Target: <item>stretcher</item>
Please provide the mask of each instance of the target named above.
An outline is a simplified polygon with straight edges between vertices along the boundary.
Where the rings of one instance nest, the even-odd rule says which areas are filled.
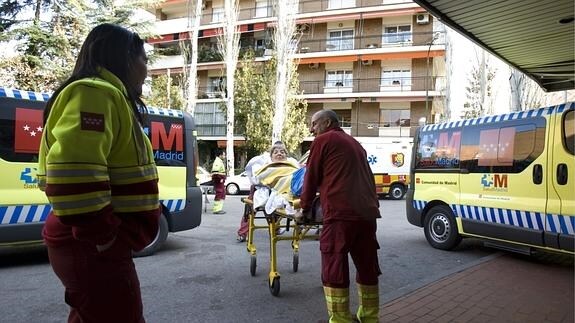
[[[257,264],[257,250],[254,241],[254,230],[264,229],[268,231],[270,246],[270,268],[268,278],[268,286],[270,291],[273,296],[278,296],[280,291],[280,274],[277,267],[277,263],[276,259],[277,255],[276,245],[278,241],[291,241],[291,245],[293,253],[292,269],[294,273],[298,271],[300,242],[302,240],[316,240],[320,237],[318,233],[322,223],[319,221],[296,221],[293,215],[287,214],[284,209],[277,209],[271,214],[267,214],[264,208],[253,208],[253,201],[248,198],[243,198],[244,208],[244,216],[248,218],[249,229],[246,242],[247,251],[250,255],[250,275],[255,277]],[[281,236],[277,234],[277,229],[285,225],[286,233]],[[266,225],[256,224],[256,219],[266,219]],[[299,208],[299,200],[294,200],[292,203],[295,208]],[[290,228],[293,228],[291,236],[289,234]]]

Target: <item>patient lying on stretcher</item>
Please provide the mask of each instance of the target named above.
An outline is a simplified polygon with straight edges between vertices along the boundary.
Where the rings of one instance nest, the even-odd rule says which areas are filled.
[[[273,145],[270,153],[271,159],[271,163],[266,164],[252,173],[251,179],[256,188],[253,197],[254,208],[265,206],[265,210],[267,214],[271,214],[277,209],[283,209],[286,214],[295,214],[295,210],[292,204],[295,199],[291,193],[291,184],[293,173],[299,169],[299,165],[295,162],[288,160],[287,153],[282,143]]]

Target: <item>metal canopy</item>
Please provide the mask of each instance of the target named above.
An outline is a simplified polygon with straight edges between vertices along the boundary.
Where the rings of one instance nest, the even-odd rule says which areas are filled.
[[[531,0],[413,0],[445,24],[456,30],[483,48],[521,71],[533,79],[546,91],[557,91],[575,89],[575,25],[573,21],[575,0],[555,0],[551,1]]]

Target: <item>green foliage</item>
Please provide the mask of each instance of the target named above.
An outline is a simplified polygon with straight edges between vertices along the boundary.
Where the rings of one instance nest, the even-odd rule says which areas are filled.
[[[22,1],[6,0],[0,3],[0,46],[4,46],[6,42],[13,41],[17,43],[15,54],[8,57],[0,57],[0,81],[3,86],[9,85],[23,90],[44,91],[54,90],[61,82],[69,76],[74,66],[76,57],[85,38],[90,29],[103,22],[112,22],[128,27],[144,36],[148,35],[147,24],[136,23],[129,20],[136,8],[157,3],[159,0],[142,0],[124,1],[121,5],[117,5],[111,0],[94,1],[90,0],[70,0],[66,1],[44,0],[28,0]],[[35,14],[32,18],[27,15],[30,11]]]
[[[236,71],[235,94],[234,92],[235,122],[238,128],[245,129],[244,135],[246,139],[246,149],[257,154],[269,149],[271,142],[274,107],[276,75],[276,62],[275,57],[264,63],[255,63],[253,51],[247,51],[240,63],[240,68]],[[288,95],[288,108],[286,112],[286,118],[282,134],[282,139],[289,151],[294,151],[301,143],[307,132],[305,121],[307,106],[305,102],[294,97],[299,91],[299,81],[295,72],[290,83],[290,95]]]
[[[182,94],[181,87],[181,77],[171,78],[170,91],[168,96],[168,75],[160,75],[152,78],[152,91],[150,97],[146,99],[146,104],[150,106],[183,110],[185,106],[185,101]]]

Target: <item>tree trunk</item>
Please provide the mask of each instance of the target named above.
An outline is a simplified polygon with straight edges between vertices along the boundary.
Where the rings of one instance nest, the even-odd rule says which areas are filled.
[[[197,66],[198,54],[198,40],[199,28],[201,23],[202,9],[202,0],[188,0],[188,23],[190,43],[189,48],[190,59],[189,60],[189,68],[188,77],[186,81],[187,89],[186,107],[185,110],[191,114],[194,115],[198,94]]]
[[[289,84],[294,70],[292,57],[297,48],[298,42],[294,36],[296,31],[295,16],[298,10],[298,1],[294,0],[279,0],[276,9],[278,22],[274,34],[274,40],[277,58],[276,87],[271,144],[281,139],[285,118],[288,113],[288,101],[290,93],[289,88]]]

